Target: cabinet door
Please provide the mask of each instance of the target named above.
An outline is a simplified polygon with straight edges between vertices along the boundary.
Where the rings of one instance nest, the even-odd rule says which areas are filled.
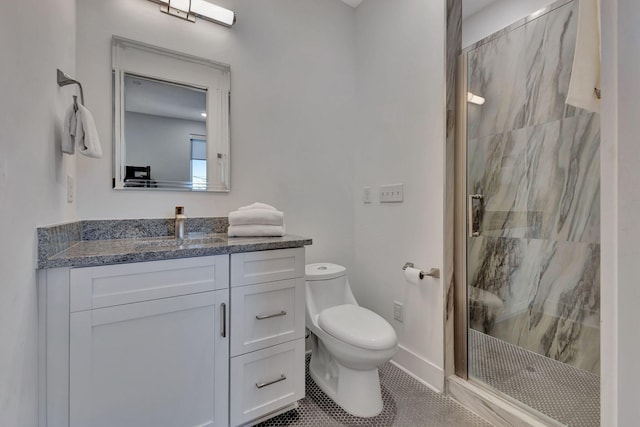
[[[223,290],[169,298],[72,313],[70,319],[70,427],[89,426],[93,427],[158,426],[226,426],[228,422],[228,360],[229,354],[228,333],[223,329],[228,327],[228,290]]]

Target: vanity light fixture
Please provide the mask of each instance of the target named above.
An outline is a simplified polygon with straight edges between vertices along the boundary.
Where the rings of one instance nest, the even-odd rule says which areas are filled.
[[[479,105],[483,105],[485,102],[485,98],[482,97],[474,94],[468,91],[467,96],[467,101],[474,104]]]
[[[149,0],[160,5],[160,11],[191,22],[195,22],[196,17],[198,17],[230,28],[236,22],[236,16],[234,11],[215,5],[204,0]]]

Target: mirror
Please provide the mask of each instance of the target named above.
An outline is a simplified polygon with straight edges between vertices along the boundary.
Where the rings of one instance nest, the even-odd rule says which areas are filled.
[[[208,191],[229,192],[229,180],[230,152],[229,129],[230,69],[228,65],[121,38],[113,37],[112,48],[114,118],[114,164],[113,187],[117,189]]]

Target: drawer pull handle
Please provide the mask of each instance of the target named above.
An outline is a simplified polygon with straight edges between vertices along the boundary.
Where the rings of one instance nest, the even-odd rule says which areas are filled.
[[[285,375],[283,374],[281,374],[279,378],[269,381],[255,384],[258,389],[274,384],[287,379]]]
[[[287,312],[283,310],[277,313],[261,315],[257,315],[255,316],[257,320],[262,320],[275,317],[284,316],[288,313]]]

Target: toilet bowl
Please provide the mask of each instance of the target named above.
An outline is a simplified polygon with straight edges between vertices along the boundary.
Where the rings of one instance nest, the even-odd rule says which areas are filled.
[[[397,350],[397,336],[394,329],[384,318],[369,310],[359,306],[353,295],[348,281],[345,267],[327,262],[306,265],[305,297],[306,301],[306,326],[312,333],[312,355],[309,369],[312,378],[322,391],[347,412],[358,417],[372,417],[378,415],[383,408],[378,371],[378,367],[390,360]]]

